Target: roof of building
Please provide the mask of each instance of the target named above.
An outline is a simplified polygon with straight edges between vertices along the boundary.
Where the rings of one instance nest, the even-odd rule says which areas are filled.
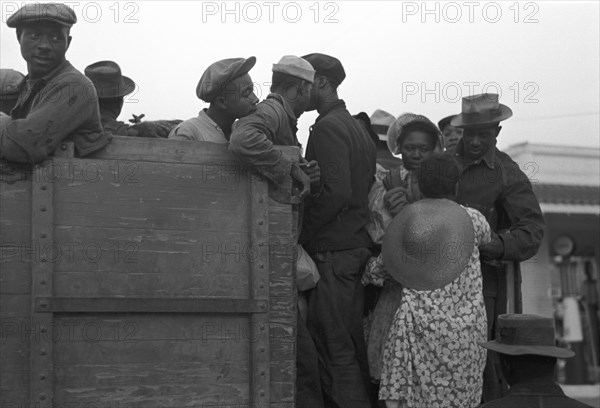
[[[600,186],[569,185],[555,184],[533,184],[533,189],[539,201],[543,203],[566,204],[591,205],[600,205]]]

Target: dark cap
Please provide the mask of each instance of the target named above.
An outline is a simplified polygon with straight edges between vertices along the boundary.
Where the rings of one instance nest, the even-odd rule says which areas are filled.
[[[443,132],[445,127],[449,125],[451,121],[456,115],[452,115],[445,117],[438,122],[438,126],[441,132]]]
[[[571,350],[556,346],[556,337],[554,319],[537,315],[519,314],[503,314],[498,316],[497,321],[496,337],[494,341],[479,343],[482,347],[502,354],[515,355],[524,355],[528,354],[546,356],[560,358],[568,358],[572,357],[576,354]]]
[[[211,103],[219,94],[221,87],[231,81],[249,72],[256,63],[256,58],[252,56],[246,59],[242,58],[231,58],[218,61],[210,65],[203,74],[197,86],[196,91],[198,98],[206,102]]]
[[[303,56],[302,58],[308,61],[312,65],[316,72],[316,74],[324,76],[334,81],[338,85],[342,83],[346,76],[345,71],[341,63],[337,58],[327,55],[319,53],[314,53]]]
[[[63,4],[55,3],[47,3],[43,4],[37,3],[32,3],[24,6],[7,19],[7,27],[16,28],[26,25],[34,24],[42,22],[49,22],[69,27],[76,23],[77,19],[75,12],[69,7]]]
[[[25,76],[21,73],[12,69],[0,69],[0,100],[17,99],[19,94],[19,86]]]

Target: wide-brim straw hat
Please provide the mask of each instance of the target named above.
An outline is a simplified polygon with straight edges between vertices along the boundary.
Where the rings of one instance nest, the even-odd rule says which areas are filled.
[[[470,217],[464,208],[451,200],[443,199],[423,199],[407,206],[395,217],[387,228],[382,247],[382,251],[385,268],[396,281],[409,288],[424,291],[438,289],[452,282],[466,269],[475,244],[474,228]]]

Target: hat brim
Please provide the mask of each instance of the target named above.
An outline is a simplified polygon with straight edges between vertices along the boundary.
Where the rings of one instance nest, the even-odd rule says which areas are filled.
[[[479,343],[479,345],[487,349],[500,353],[514,356],[523,355],[537,355],[561,358],[572,358],[575,354],[572,350],[551,346],[520,345],[510,345],[498,343],[494,340],[489,342]]]
[[[450,125],[455,127],[464,128],[476,127],[494,124],[507,119],[513,115],[512,109],[505,105],[500,104],[495,115],[469,114],[461,113],[457,115],[450,121]]]
[[[243,63],[232,73],[231,77],[227,80],[230,81],[247,73],[253,68],[256,63],[256,57],[252,56],[243,61]]]
[[[467,267],[475,242],[474,230],[470,216],[461,206],[447,199],[423,199],[409,205],[396,215],[386,230],[382,246],[383,259],[387,270],[394,279],[406,287],[419,291],[435,290],[445,286],[455,280]]]
[[[118,88],[102,88],[96,87],[98,98],[104,99],[115,98],[123,97],[131,93],[135,90],[135,84],[133,80],[125,76],[121,76],[121,82]]]

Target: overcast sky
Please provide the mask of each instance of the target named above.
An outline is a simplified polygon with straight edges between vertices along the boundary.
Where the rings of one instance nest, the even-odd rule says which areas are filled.
[[[138,90],[127,98],[121,119],[126,120],[133,114],[145,113],[147,119],[189,119],[206,105],[194,95],[197,82],[208,64],[223,58],[256,56],[258,61],[251,73],[260,100],[267,96],[272,64],[285,55],[302,55],[313,52],[330,54],[341,60],[348,75],[338,91],[352,113],[385,109],[396,116],[403,112],[421,113],[436,122],[443,117],[460,111],[460,97],[484,91],[501,93],[501,102],[513,108],[514,116],[505,122],[498,142],[500,148],[523,142],[599,147],[600,47],[599,2],[550,1],[518,2],[459,1],[455,2],[387,1],[259,1],[253,2],[79,1],[69,3],[75,10],[79,20],[71,32],[73,39],[67,57],[81,72],[87,65],[100,60],[115,60],[121,67],[123,73],[137,82]],[[23,2],[2,1],[2,14],[0,66],[26,72],[14,31],[6,26],[5,21]],[[300,118],[299,139],[304,142],[317,113],[311,111]]]

